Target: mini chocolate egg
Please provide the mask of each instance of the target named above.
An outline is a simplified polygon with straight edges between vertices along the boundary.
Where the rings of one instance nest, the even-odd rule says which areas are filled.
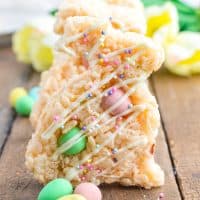
[[[32,98],[28,96],[23,96],[17,100],[16,103],[15,108],[16,112],[22,116],[29,116],[32,110],[32,109],[34,102]]]
[[[37,101],[39,95],[40,87],[36,86],[32,88],[31,88],[28,95],[35,101]]]
[[[15,107],[16,103],[17,100],[22,97],[27,95],[27,94],[26,90],[22,87],[19,87],[15,88],[10,92],[9,99],[10,104],[14,107]]]
[[[66,195],[72,194],[73,190],[73,188],[70,182],[65,179],[59,178],[50,182],[45,186],[44,187],[40,192],[38,196],[38,200],[55,200],[62,197]]]
[[[66,151],[65,150],[64,155],[75,155],[79,153],[85,149],[87,140],[86,137],[81,137],[81,139],[76,142],[73,146]],[[67,142],[82,130],[78,127],[74,127],[66,133],[60,136],[60,138],[58,140],[58,146],[60,146],[65,143]]]
[[[91,183],[87,182],[83,183],[82,183],[77,186],[74,191],[75,194],[79,194],[83,196],[88,200],[100,200],[102,199],[102,195],[100,189],[95,185]]]
[[[70,195],[64,196],[56,200],[88,200],[86,198],[80,195],[76,194],[74,194]]]
[[[101,104],[102,109],[105,110],[109,109],[112,106],[120,100],[121,97],[125,95],[124,91],[121,89],[116,89],[112,90],[112,88],[109,92],[108,90],[108,95],[102,97]],[[129,108],[129,106],[131,103],[130,99],[127,96],[117,107],[110,112],[112,115],[116,115],[121,113],[125,111]]]

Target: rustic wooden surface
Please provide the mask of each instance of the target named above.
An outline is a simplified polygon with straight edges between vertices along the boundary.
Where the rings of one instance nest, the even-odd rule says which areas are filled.
[[[200,126],[199,120],[200,108],[200,77],[187,78],[181,78],[173,76],[162,70],[154,75],[151,80],[151,85],[156,96],[159,102],[162,120],[162,125],[158,139],[156,155],[156,159],[165,171],[166,177],[165,185],[163,187],[150,190],[145,190],[141,188],[131,187],[126,188],[116,185],[104,185],[100,187],[103,193],[103,200],[157,200],[160,192],[163,192],[166,200],[177,200],[181,199],[192,200],[200,200],[200,138],[199,134]],[[27,142],[31,136],[32,131],[29,122],[27,118],[17,117],[10,107],[7,101],[9,90],[17,86],[23,86],[27,88],[37,84],[39,79],[39,75],[33,72],[30,67],[17,62],[14,56],[9,48],[0,49],[0,147],[1,151],[0,162],[0,199],[5,200],[35,200],[42,186],[38,184],[26,170],[24,164],[24,154]]]

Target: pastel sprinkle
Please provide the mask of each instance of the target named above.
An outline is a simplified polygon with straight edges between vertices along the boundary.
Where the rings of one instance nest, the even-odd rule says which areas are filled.
[[[124,77],[124,74],[120,74],[119,77],[121,79],[125,78]]]
[[[84,33],[83,36],[85,39],[87,37],[87,33]]]
[[[92,94],[90,92],[88,95],[87,93],[87,98],[91,98],[92,96]]]
[[[117,125],[115,125],[115,129],[118,130],[119,128],[119,126]]]
[[[96,148],[99,148],[101,146],[98,144],[97,143]]]
[[[117,59],[112,62],[116,65],[119,65],[120,63],[121,62]]]
[[[110,15],[109,20],[112,21],[112,17]]]
[[[164,198],[164,193],[160,193],[159,196],[160,199]]]
[[[104,63],[108,64],[107,63],[109,62],[108,58],[104,58]]]
[[[109,96],[113,94],[113,91],[111,90],[109,90],[108,93]]]
[[[98,54],[98,57],[99,59],[104,57],[103,56],[102,54]]]
[[[91,116],[91,118],[93,121],[97,119],[96,118],[95,116]]]
[[[72,115],[72,120],[77,120],[78,118],[77,114],[76,116],[75,114],[73,117]]]
[[[112,151],[113,154],[116,154],[118,151],[117,147],[116,149],[115,147]]]
[[[84,43],[87,43],[88,41],[89,40],[85,37],[83,40]]]
[[[84,131],[87,129],[86,126],[83,126],[82,129]]]
[[[127,69],[131,68],[130,67],[130,65],[129,64],[125,64],[124,68]]]
[[[56,114],[53,118],[54,121],[57,122],[59,122],[57,121],[61,118],[57,115]]]

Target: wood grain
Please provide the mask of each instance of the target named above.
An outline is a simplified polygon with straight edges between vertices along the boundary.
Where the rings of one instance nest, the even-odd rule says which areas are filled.
[[[32,200],[36,199],[37,195],[39,192],[42,186],[38,184],[26,170],[24,164],[24,156],[26,145],[31,135],[31,128],[28,119],[18,117],[14,123],[11,134],[6,144],[0,160],[0,177],[2,177],[0,180],[0,199],[9,200],[13,199],[18,200],[25,200],[27,199]],[[179,200],[180,198],[176,183],[174,177],[169,157],[167,153],[167,149],[163,135],[162,130],[158,140],[157,159],[165,171],[166,177],[166,182],[163,187],[150,190],[145,190],[140,188],[132,187],[128,187],[128,188],[116,185],[105,185],[101,187],[104,196],[103,200],[143,200],[156,200],[160,192],[164,192],[166,199],[175,200]],[[13,166],[8,169],[8,166]]]
[[[28,199],[31,200],[35,200],[42,186],[38,184],[26,170],[24,164],[24,156],[25,150],[27,143],[31,136],[32,131],[28,119],[24,118],[17,117],[12,126],[11,133],[7,141],[1,156],[0,161],[0,199],[9,200],[24,200]],[[156,154],[156,158],[164,170],[166,175],[166,182],[163,187],[150,190],[145,190],[140,188],[132,187],[124,187],[116,185],[105,185],[101,186],[102,191],[104,196],[103,200],[156,200],[160,192],[164,192],[166,199],[173,200],[177,200],[181,199],[179,193],[174,176],[172,168],[171,161],[169,157],[167,146],[164,135],[162,130],[161,130],[158,138],[158,142]],[[29,81],[25,81],[28,80],[18,72],[16,73],[19,79],[18,83],[27,82],[26,86],[29,87],[37,82],[39,76],[36,74],[29,75],[25,74],[25,77],[29,77]],[[7,74],[11,73],[13,69],[7,64],[7,70],[3,71],[5,78],[3,84],[7,84],[7,81],[11,81],[12,78],[6,78]],[[12,53],[6,52],[4,62],[7,62],[6,55],[11,55],[9,57],[12,61],[12,66],[17,64],[13,57]],[[7,98],[4,98],[8,92],[6,90],[0,95],[6,105]],[[9,85],[9,89],[13,85]],[[6,123],[2,125],[6,127]],[[24,72],[22,69],[22,75]],[[0,85],[1,90],[2,85]],[[10,107],[7,105],[8,109]]]
[[[164,70],[153,76],[153,80],[154,86],[158,99],[166,133],[167,133],[168,141],[171,153],[177,173],[177,177],[183,194],[184,199],[189,200],[200,200],[200,116],[200,77],[196,76],[188,78],[184,78],[178,77],[171,75]]]
[[[29,78],[29,77],[32,72],[31,67],[22,64],[16,61],[15,57],[10,49],[11,48],[3,48],[5,49],[0,49],[0,128],[0,151],[2,146],[3,145],[13,121],[14,117],[14,113],[10,107],[8,100],[9,93],[12,88],[23,85],[26,83]]]

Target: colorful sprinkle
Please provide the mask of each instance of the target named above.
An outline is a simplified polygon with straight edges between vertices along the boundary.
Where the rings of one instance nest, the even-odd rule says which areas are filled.
[[[96,117],[95,116],[91,116],[91,118],[94,122],[96,119]]]
[[[104,58],[104,62],[106,65],[109,61],[108,58]]]
[[[130,65],[129,64],[125,64],[124,68],[126,69],[126,70],[130,68]]]
[[[87,98],[91,98],[92,96],[92,94],[90,92],[88,95],[87,93]]]
[[[112,21],[112,17],[110,15],[109,20]]]
[[[103,56],[102,54],[98,54],[98,58],[100,59],[104,57]]]
[[[124,74],[120,74],[119,77],[121,79],[125,78],[124,77]]]
[[[87,129],[86,125],[85,127],[84,125],[82,128],[83,131],[86,131]]]
[[[111,90],[109,90],[107,94],[109,95],[109,96],[113,94],[113,91]]]
[[[72,120],[77,120],[78,118],[78,116],[77,115],[73,115],[72,118]]]
[[[57,122],[59,121],[60,117],[57,115],[56,114],[53,118],[54,121]]]
[[[119,125],[115,125],[115,130],[118,130],[119,129]]]
[[[160,199],[164,198],[164,193],[160,193],[159,196]]]
[[[115,148],[113,149],[112,150],[112,154],[115,154],[119,151],[117,150],[119,149]]]
[[[113,62],[114,64],[118,66],[120,63],[121,62],[117,59],[116,58]]]

